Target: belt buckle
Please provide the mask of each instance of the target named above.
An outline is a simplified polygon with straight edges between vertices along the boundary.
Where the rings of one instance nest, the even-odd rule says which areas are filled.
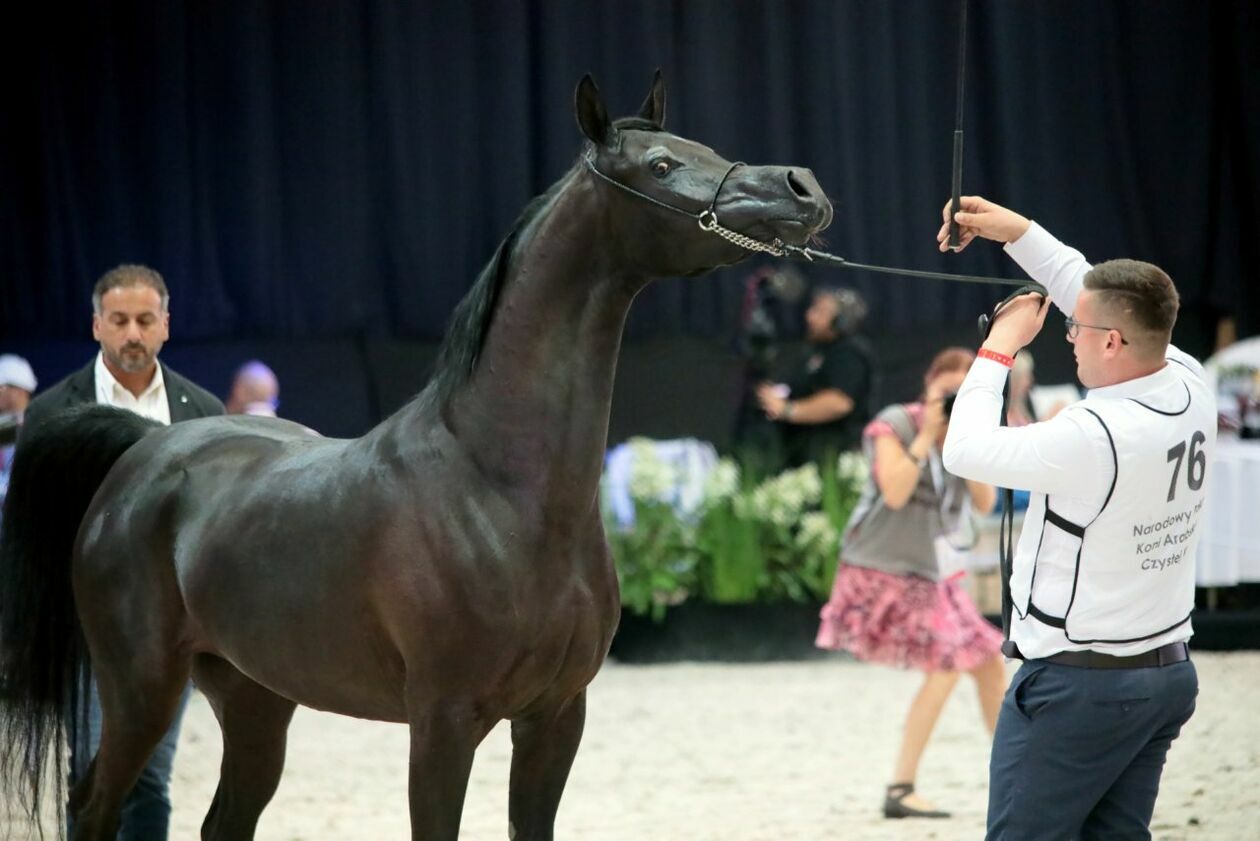
[[[1158,666],[1161,667],[1178,663],[1188,658],[1188,646],[1184,642],[1165,644],[1155,651]]]

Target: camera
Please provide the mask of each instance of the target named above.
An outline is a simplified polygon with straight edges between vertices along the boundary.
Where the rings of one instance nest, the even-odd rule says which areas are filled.
[[[777,355],[778,329],[774,318],[769,309],[763,293],[758,290],[756,302],[744,320],[738,342],[739,353],[747,360],[749,367],[757,371],[763,376],[768,372]]]
[[[942,405],[943,413],[946,419],[949,419],[951,415],[957,395],[954,391],[943,396],[942,401]]]
[[[767,377],[778,355],[780,311],[782,306],[794,304],[802,297],[807,283],[801,275],[789,268],[767,268],[752,273],[747,279],[743,311],[737,343],[738,352],[746,360],[750,376],[759,379]]]

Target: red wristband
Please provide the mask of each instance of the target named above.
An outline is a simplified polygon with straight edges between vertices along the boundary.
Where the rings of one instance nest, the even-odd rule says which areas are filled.
[[[1013,357],[985,348],[981,348],[977,353],[977,357],[993,360],[1009,368],[1013,368],[1014,362]]]

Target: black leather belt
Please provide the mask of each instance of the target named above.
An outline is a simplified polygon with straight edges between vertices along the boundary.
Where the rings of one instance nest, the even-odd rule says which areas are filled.
[[[1047,662],[1083,668],[1106,669],[1128,669],[1166,666],[1185,661],[1189,659],[1188,645],[1184,642],[1174,642],[1137,655],[1117,656],[1091,651],[1073,651],[1063,652],[1041,659]]]

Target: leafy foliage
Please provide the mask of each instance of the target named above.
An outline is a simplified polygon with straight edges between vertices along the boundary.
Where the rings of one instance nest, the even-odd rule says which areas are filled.
[[[821,601],[827,597],[837,564],[843,531],[869,472],[863,457],[850,452],[820,468],[811,464],[759,480],[733,460],[723,458],[704,479],[703,501],[690,517],[682,517],[670,502],[680,477],[656,456],[651,441],[639,439],[630,442],[634,455],[628,484],[635,515],[633,526],[621,528],[606,511],[607,530],[622,589],[622,603],[632,612],[661,619],[669,606],[693,597],[718,604],[783,601]]]

